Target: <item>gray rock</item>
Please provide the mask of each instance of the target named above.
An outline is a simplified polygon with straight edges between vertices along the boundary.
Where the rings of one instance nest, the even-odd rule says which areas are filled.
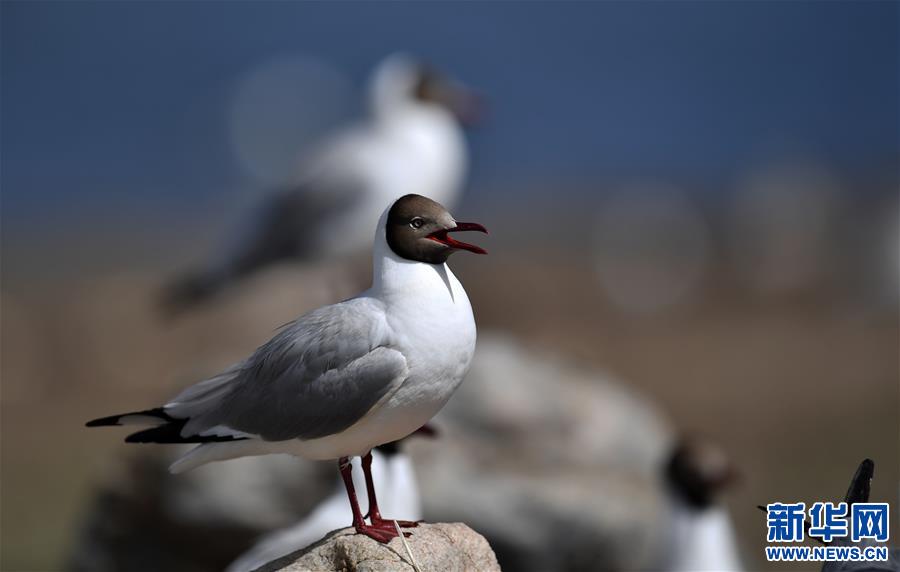
[[[534,350],[507,336],[480,335],[475,359],[467,379],[434,422],[441,433],[439,440],[409,443],[416,465],[426,520],[460,520],[485,534],[504,569],[553,571],[562,570],[650,569],[664,541],[669,499],[660,480],[660,468],[668,457],[673,438],[663,417],[650,402],[606,372],[582,369],[562,357]]]
[[[280,455],[240,459],[206,466],[181,475],[172,475],[166,470],[177,452],[164,447],[129,448],[98,485],[77,531],[67,566],[73,572],[111,572],[122,570],[133,572],[219,572],[252,545],[260,535],[292,525],[332,491],[337,470],[335,463],[315,463]]]
[[[338,571],[379,572],[414,571],[415,567],[402,541],[397,537],[387,544],[381,544],[363,535],[356,534],[351,527],[331,533],[320,542],[264,566],[255,572],[315,572]],[[411,530],[412,536],[406,540],[415,562],[421,572],[440,571],[470,571],[491,572],[500,570],[496,557],[487,541],[480,535],[464,524],[458,523],[423,524]]]

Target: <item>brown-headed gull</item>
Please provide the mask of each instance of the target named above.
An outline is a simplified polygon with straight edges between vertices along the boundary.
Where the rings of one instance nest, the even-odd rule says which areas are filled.
[[[743,569],[738,551],[732,522],[727,509],[718,502],[717,494],[733,480],[735,472],[729,460],[723,451],[713,444],[695,438],[684,440],[676,446],[665,468],[665,478],[670,500],[670,512],[667,529],[669,537],[661,565],[662,569],[674,572],[698,572],[702,571],[737,572]]]
[[[287,453],[311,459],[337,459],[349,498],[356,530],[384,543],[397,535],[393,521],[381,518],[371,473],[371,448],[404,438],[426,424],[442,408],[466,375],[474,352],[477,331],[467,294],[446,263],[450,255],[461,250],[484,254],[483,248],[454,239],[449,233],[464,231],[487,231],[481,224],[457,222],[443,206],[420,195],[405,195],[391,204],[379,218],[373,250],[373,283],[370,289],[351,299],[311,311],[290,323],[249,357],[219,374],[193,385],[162,407],[93,420],[87,426],[122,425],[139,423],[156,425],[128,436],[125,442],[148,443],[198,443],[170,467],[176,474],[212,461],[275,453]],[[362,456],[371,524],[365,522],[356,497],[350,460],[351,456]]]

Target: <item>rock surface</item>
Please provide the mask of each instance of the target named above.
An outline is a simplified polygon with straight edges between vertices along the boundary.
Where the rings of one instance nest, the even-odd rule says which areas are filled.
[[[259,568],[256,572],[354,571],[363,572],[414,571],[413,563],[402,541],[397,537],[386,545],[354,532],[353,528],[346,528],[332,533],[318,543]],[[406,541],[420,571],[460,571],[477,570],[481,572],[500,571],[496,557],[487,541],[480,535],[462,523],[446,523],[430,524],[422,523],[419,527],[409,530],[413,534]]]

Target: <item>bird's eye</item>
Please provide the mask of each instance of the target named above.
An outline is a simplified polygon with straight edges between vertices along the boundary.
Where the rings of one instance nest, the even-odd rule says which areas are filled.
[[[409,224],[413,228],[417,229],[421,228],[424,224],[425,221],[421,218],[416,217],[411,220]]]

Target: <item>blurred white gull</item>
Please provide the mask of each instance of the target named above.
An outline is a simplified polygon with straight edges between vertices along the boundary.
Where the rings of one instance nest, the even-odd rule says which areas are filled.
[[[668,532],[669,538],[661,564],[661,569],[673,572],[691,572],[708,571],[725,572],[742,570],[732,523],[726,508],[717,502],[716,494],[732,481],[734,473],[729,461],[722,451],[708,443],[695,440],[685,440],[676,447],[666,468],[666,481],[671,502]]]
[[[253,547],[230,564],[225,572],[249,572],[320,540],[329,532],[346,526],[346,516],[350,508],[343,482],[338,480],[331,495],[319,504],[306,518],[295,525],[263,536]],[[422,520],[422,510],[412,462],[408,455],[399,450],[396,442],[372,450],[372,472],[380,507],[387,512],[401,519],[413,521]],[[365,488],[364,474],[360,466],[354,466],[352,476],[356,487]],[[366,498],[360,498],[361,511],[368,512],[368,502]]]
[[[163,292],[164,309],[176,314],[212,297],[222,289],[274,263],[290,260],[313,260],[350,255],[366,250],[375,229],[374,224],[385,205],[406,194],[420,194],[451,208],[458,202],[468,161],[461,124],[475,117],[476,99],[468,90],[408,55],[393,54],[378,65],[369,84],[369,115],[363,122],[337,131],[305,157],[292,181],[266,198],[207,263],[176,280]]]

